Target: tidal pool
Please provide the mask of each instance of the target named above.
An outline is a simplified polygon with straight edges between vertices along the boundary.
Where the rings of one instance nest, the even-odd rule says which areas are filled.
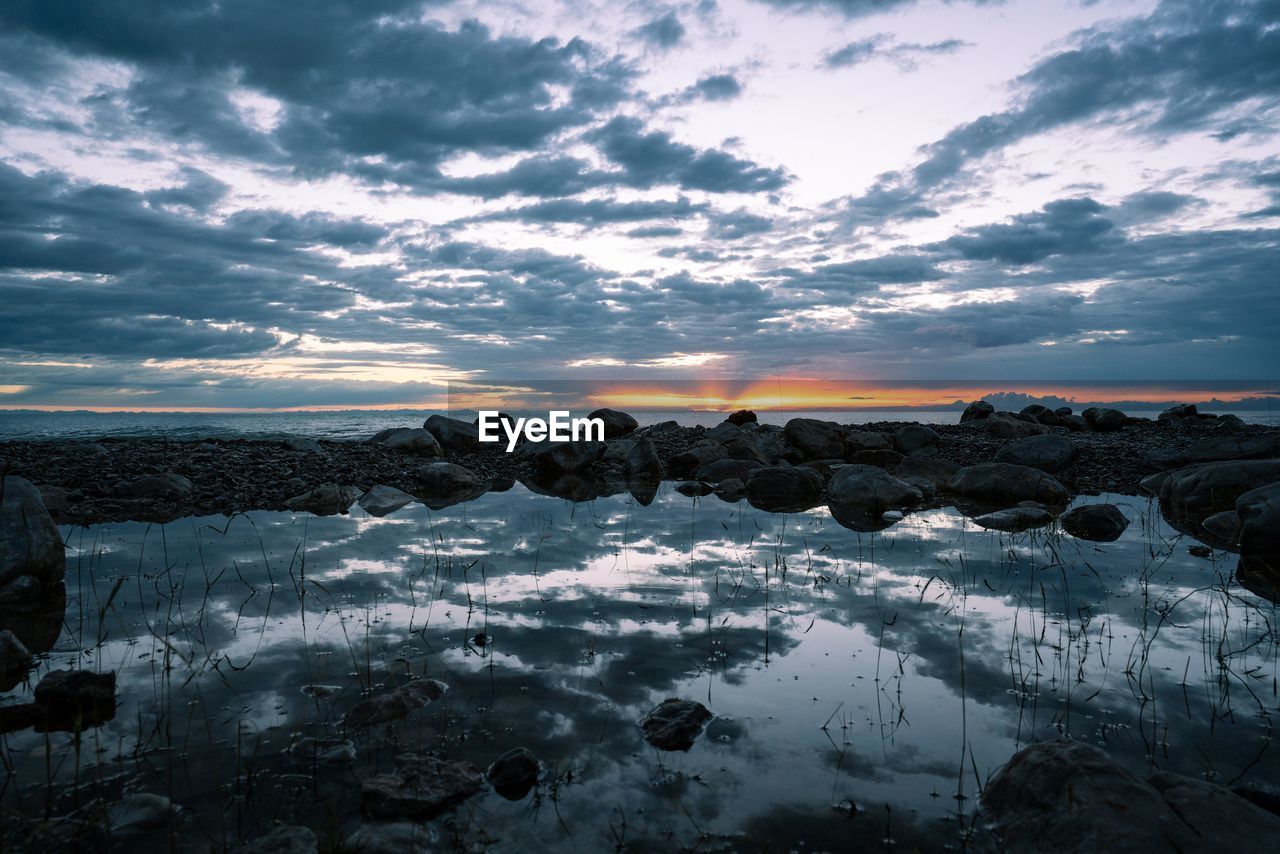
[[[1275,605],[1237,586],[1234,555],[1197,558],[1145,499],[1107,495],[1133,522],[1119,542],[1094,545],[1048,529],[1013,535],[984,531],[951,509],[919,512],[874,535],[843,529],[825,510],[775,515],[713,498],[689,499],[665,484],[651,505],[623,495],[577,504],[515,488],[439,511],[415,504],[385,518],[274,513],[68,528],[67,602],[58,637],[27,684],[0,697],[0,705],[24,703],[43,672],[70,667],[118,673],[116,716],[79,734],[21,729],[3,734],[5,824],[85,815],[134,791],[162,794],[181,809],[166,825],[113,833],[109,844],[133,850],[223,850],[283,822],[312,827],[325,850],[339,850],[361,823],[361,780],[391,769],[397,754],[433,752],[484,768],[511,747],[528,747],[545,766],[536,790],[514,802],[486,789],[424,827],[442,850],[928,850],[990,847],[975,807],[983,785],[1012,753],[1030,741],[1065,736],[1098,744],[1137,773],[1166,769],[1227,784],[1280,780],[1270,734],[1278,704]],[[450,688],[442,698],[398,721],[357,730],[343,728],[342,715],[371,693],[406,682],[410,676],[438,679]],[[700,701],[716,715],[688,752],[661,752],[644,742],[637,721],[668,696]],[[303,738],[328,739],[324,756],[289,750]]]

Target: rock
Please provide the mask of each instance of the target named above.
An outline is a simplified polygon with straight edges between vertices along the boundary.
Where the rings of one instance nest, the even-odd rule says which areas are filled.
[[[1269,459],[1280,457],[1280,432],[1241,437],[1212,437],[1193,442],[1185,449],[1184,456],[1188,462],[1195,463],[1234,460]]]
[[[445,684],[433,679],[419,679],[402,686],[370,697],[362,701],[347,712],[343,719],[343,724],[348,727],[366,727],[407,717],[411,712],[427,705],[443,696],[449,690]]]
[[[960,416],[960,424],[987,419],[995,413],[995,407],[984,400],[980,400],[969,403]]]
[[[1240,430],[1246,427],[1245,421],[1233,414],[1226,414],[1218,416],[1218,424],[1224,429],[1231,430]]]
[[[524,798],[537,784],[542,766],[533,753],[523,747],[518,747],[503,754],[488,768],[486,776],[495,792],[505,799],[514,801]]]
[[[120,834],[160,827],[168,824],[170,820],[178,811],[166,797],[151,793],[136,793],[127,796],[108,810],[107,817],[107,824],[113,834]]]
[[[319,849],[318,840],[314,832],[305,826],[291,825],[282,825],[236,849],[236,854],[316,854]]]
[[[699,497],[707,495],[714,491],[711,485],[697,481],[686,481],[679,484],[675,487],[677,492],[690,497]]]
[[[887,450],[869,450],[859,451],[850,455],[849,462],[861,465],[868,465],[886,469],[892,469],[898,466],[904,459],[904,455],[896,451]]]
[[[1157,420],[1164,421],[1169,420],[1180,421],[1185,418],[1198,416],[1198,412],[1195,404],[1179,404],[1171,407],[1162,412]]]
[[[607,442],[604,450],[600,458],[600,463],[620,467],[625,466],[626,459],[636,444],[637,439],[615,439]]]
[[[434,462],[422,466],[417,473],[418,484],[424,503],[435,509],[478,495],[484,491],[484,482],[477,474],[462,466],[446,462]]]
[[[479,440],[479,429],[478,425],[440,415],[431,415],[424,423],[423,427],[433,435],[442,449],[452,452],[478,452],[482,446]]]
[[[765,465],[771,464],[775,458],[772,452],[774,449],[766,450],[761,444],[756,437],[745,434],[725,442],[723,446],[730,459],[755,462]],[[780,454],[783,449],[779,446],[775,449]]]
[[[897,450],[904,454],[910,454],[925,448],[934,446],[940,442],[940,436],[935,430],[922,424],[907,424],[896,431],[894,435],[894,444]]]
[[[1202,521],[1201,528],[1213,541],[1227,548],[1237,549],[1239,545],[1240,525],[1240,515],[1234,510],[1228,510],[1210,515]]]
[[[717,497],[727,502],[733,503],[739,501],[744,497],[746,490],[746,484],[742,480],[734,478],[729,478],[717,484],[715,490]]]
[[[147,475],[131,481],[121,489],[121,495],[137,499],[158,499],[172,501],[183,501],[189,499],[193,492],[193,483],[184,476],[169,471],[156,475]]]
[[[761,467],[750,472],[747,481],[747,498],[752,505],[763,510],[778,512],[797,512],[809,509],[820,503],[824,484],[821,475],[812,469],[803,467]]]
[[[0,588],[4,588],[24,577],[30,577],[43,588],[48,588],[63,581],[65,574],[65,549],[57,528],[45,507],[39,491],[28,481],[20,477],[10,475],[0,478]]]
[[[1258,841],[1280,834],[1280,819],[1224,788],[1161,771],[1145,782],[1116,763],[1098,748],[1076,740],[1036,743],[1018,752],[987,784],[981,795],[982,811],[1005,846],[1010,850],[1054,852],[1145,852],[1160,851],[1207,852],[1256,849]]]
[[[1089,423],[1080,415],[1069,414],[1067,415],[1060,415],[1059,419],[1062,425],[1072,432],[1086,432],[1091,430]]]
[[[309,512],[321,516],[339,514],[345,514],[350,506],[360,495],[360,491],[355,487],[336,484],[326,484],[289,499],[284,503],[289,510],[300,512]]]
[[[71,503],[68,491],[60,487],[45,485],[38,487],[43,503],[51,515],[55,516],[68,512]]]
[[[716,484],[729,479],[736,479],[745,483],[748,479],[751,472],[762,467],[759,462],[731,459],[726,459],[709,463],[698,470],[697,475],[698,480],[708,483]]]
[[[379,775],[362,781],[361,800],[363,812],[372,818],[385,819],[409,819],[425,821],[436,817],[476,794],[483,788],[483,777],[478,769],[466,762],[446,760],[430,755],[403,754],[395,759],[397,772]]]
[[[22,606],[37,603],[44,594],[40,583],[34,576],[24,575],[16,578],[0,587],[0,606]]]
[[[1002,439],[1013,439],[1049,433],[1049,427],[1030,421],[1026,421],[1016,418],[1012,414],[1000,412],[992,414],[984,421],[988,433],[995,438]]]
[[[703,437],[723,444],[740,439],[743,435],[743,430],[738,426],[726,422],[720,424],[703,432]]]
[[[364,494],[359,500],[360,506],[371,515],[379,517],[385,516],[417,500],[414,496],[393,487],[382,485],[375,485]]]
[[[617,438],[630,434],[637,429],[638,423],[635,418],[626,413],[606,408],[602,408],[589,413],[588,418],[599,418],[604,422],[605,440]]]
[[[1103,407],[1091,407],[1084,410],[1082,414],[1085,419],[1096,432],[1112,432],[1120,430],[1128,423],[1128,417],[1121,411],[1113,408]]]
[[[115,695],[116,675],[114,671],[99,673],[83,670],[59,670],[46,673],[40,680],[34,691],[34,701],[43,708],[48,718],[57,721],[72,721],[78,718],[93,721],[104,720],[114,716],[116,705]]]
[[[603,455],[605,448],[604,444],[599,442],[543,442],[529,445],[531,449],[529,458],[536,472],[544,478],[585,471]]]
[[[1055,435],[1040,435],[1023,438],[1002,447],[995,457],[996,461],[1031,467],[1050,473],[1056,473],[1067,467],[1075,458],[1077,450],[1074,444],[1068,439]]]
[[[410,454],[427,457],[437,457],[443,454],[443,449],[434,433],[424,428],[398,428],[387,432],[378,442],[388,448]]]
[[[647,438],[640,438],[635,443],[624,464],[624,472],[630,478],[635,479],[650,480],[656,482],[663,478],[664,471],[662,463],[652,442]]]
[[[936,490],[945,486],[959,469],[958,465],[952,461],[938,458],[906,457],[896,467],[896,476],[904,481],[909,478],[918,478],[930,482]]]
[[[806,459],[843,458],[846,449],[844,436],[845,430],[834,422],[805,418],[793,418],[784,426],[784,434],[786,442],[800,451]]]
[[[1142,459],[1147,466],[1162,471],[1181,467],[1188,463],[1185,454],[1180,450],[1169,448],[1151,448],[1144,451]]]
[[[852,464],[842,467],[834,472],[826,490],[830,503],[840,505],[845,509],[879,517],[887,510],[906,508],[916,506],[922,498],[921,491],[874,466]]]
[[[281,444],[284,449],[305,453],[312,453],[320,455],[324,455],[324,449],[314,440],[302,437],[290,436],[282,440]]]
[[[1068,495],[1066,488],[1051,475],[1030,467],[1000,462],[978,464],[959,469],[949,482],[947,489],[954,494],[1003,507],[1012,506],[1022,501],[1035,501],[1048,506],[1060,505],[1066,502]]]
[[[1038,420],[1043,416],[1047,414],[1054,414],[1048,407],[1041,404],[1030,404],[1021,409],[1018,415],[1028,416],[1034,420]]]
[[[1164,482],[1168,479],[1170,472],[1166,471],[1162,471],[1142,478],[1139,482],[1139,488],[1146,494],[1154,497],[1158,497]]]
[[[344,765],[355,761],[357,754],[354,743],[348,739],[333,737],[303,737],[294,741],[288,749],[288,753],[296,760],[307,765]]]
[[[1098,542],[1112,542],[1119,538],[1127,528],[1129,521],[1116,506],[1109,504],[1092,504],[1075,507],[1060,517],[1060,521],[1064,530],[1076,538]]]
[[[1280,480],[1280,460],[1246,460],[1204,463],[1186,467],[1167,474],[1159,485],[1159,497],[1162,512],[1174,527],[1196,534],[1201,520],[1215,513],[1235,508],[1237,499],[1250,490]]]
[[[1280,553],[1280,480],[1251,490],[1241,495],[1234,504],[1239,520],[1239,543],[1242,553]]]
[[[1053,521],[1053,516],[1046,508],[1033,506],[1017,506],[977,516],[973,521],[983,528],[1014,533],[1047,526]]]
[[[753,411],[742,409],[731,414],[726,418],[726,422],[739,426],[749,423],[758,423],[757,415]]]
[[[1060,418],[1064,418],[1072,415],[1072,411],[1071,407],[1064,406],[1054,409],[1054,414]]]
[[[25,679],[33,663],[33,657],[25,645],[9,629],[2,629],[0,633],[0,692],[10,690]]]
[[[640,722],[641,730],[646,741],[661,751],[688,751],[705,725],[714,715],[699,702],[672,698],[665,700],[647,714]]]
[[[674,456],[669,460],[668,467],[671,474],[676,477],[686,477],[691,476],[702,467],[707,464],[718,460],[730,458],[728,452],[723,446],[716,442],[704,440],[696,443],[683,452]]]
[[[347,838],[342,850],[362,854],[415,854],[437,850],[438,841],[436,830],[431,826],[408,821],[400,821],[363,825]]]
[[[850,430],[845,435],[845,455],[849,455],[867,451],[891,450],[893,446],[892,438],[883,433],[874,431]]]

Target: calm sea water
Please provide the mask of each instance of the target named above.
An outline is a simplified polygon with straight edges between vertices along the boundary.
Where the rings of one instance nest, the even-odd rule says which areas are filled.
[[[369,411],[354,410],[333,412],[243,413],[182,413],[0,412],[0,439],[82,439],[165,436],[174,440],[217,437],[276,438],[289,435],[341,440],[364,439],[387,427],[418,426],[435,410]],[[762,411],[757,414],[763,422],[780,424],[797,415],[853,423],[884,421],[917,421],[927,423],[958,423],[960,410],[900,410],[871,412],[831,411]],[[642,425],[672,419],[684,425],[712,426],[722,421],[727,413],[683,410],[634,413]],[[1245,422],[1280,426],[1280,411],[1235,411]],[[474,411],[447,413],[457,417],[474,418]],[[517,415],[542,415],[546,413],[513,412]],[[1155,417],[1155,412],[1137,412],[1133,413]]]
[[[526,746],[546,767],[536,791],[514,803],[486,790],[424,828],[439,849],[510,851],[850,850],[940,850],[984,842],[974,811],[981,787],[1010,755],[1029,741],[1067,736],[1099,745],[1136,773],[1165,769],[1224,782],[1280,780],[1271,731],[1278,708],[1276,606],[1237,586],[1229,554],[1199,559],[1145,500],[1113,496],[1133,522],[1119,542],[1099,546],[1049,530],[1013,535],[986,532],[950,509],[916,512],[885,532],[862,534],[840,527],[823,508],[789,516],[677,493],[667,484],[648,507],[624,495],[577,504],[516,488],[437,512],[415,504],[385,518],[277,513],[68,528],[68,604],[29,632],[44,638],[38,672],[73,667],[117,671],[120,706],[113,719],[82,733],[15,731],[3,736],[5,821],[63,815],[134,792],[163,793],[183,810],[170,825],[129,836],[129,851],[220,849],[280,821],[312,827],[328,849],[360,827],[360,780],[390,770],[399,753],[433,751],[483,767],[509,748]],[[443,680],[450,692],[410,718],[364,730],[343,729],[341,716],[371,691],[402,683],[410,674]],[[668,696],[700,701],[716,715],[688,753],[663,753],[644,743],[637,720]],[[317,764],[288,750],[304,737],[331,739],[338,761]],[[31,688],[18,687],[0,703],[25,702]]]

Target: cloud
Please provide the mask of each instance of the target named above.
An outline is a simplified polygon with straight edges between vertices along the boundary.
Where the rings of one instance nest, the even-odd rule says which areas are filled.
[[[825,53],[821,66],[831,69],[845,68],[879,59],[891,61],[902,71],[911,71],[918,68],[920,60],[926,57],[953,53],[971,44],[960,39],[949,39],[928,44],[910,43],[899,43],[889,34],[881,33],[849,43]]]
[[[507,209],[471,218],[467,221],[489,221],[508,220],[529,223],[574,223],[593,226],[614,223],[625,223],[657,219],[685,219],[707,210],[709,206],[704,203],[694,203],[682,196],[675,200],[639,201],[622,202],[612,199],[580,200],[558,199]]]
[[[793,11],[809,11],[832,12],[847,18],[857,18],[881,14],[914,5],[918,0],[756,0],[780,10]],[[969,0],[976,5],[1003,2],[1003,0]]]
[[[667,11],[666,13],[654,18],[633,32],[634,36],[654,47],[664,50],[669,50],[682,42],[686,34],[686,29],[674,11]]]
[[[1090,198],[1061,199],[1046,204],[1041,211],[1017,216],[1007,223],[986,225],[954,236],[945,241],[946,246],[957,251],[961,257],[970,260],[995,260],[1017,265],[1030,264],[1058,254],[1077,254],[1102,251],[1122,239],[1111,220],[1102,215],[1107,208]]]
[[[707,233],[710,238],[721,240],[737,240],[750,236],[766,233],[773,229],[774,223],[772,218],[752,213],[743,208],[732,212],[718,213],[709,216]]]
[[[732,73],[721,73],[702,77],[694,84],[684,91],[682,97],[686,102],[699,100],[713,102],[719,102],[733,100],[737,98],[742,94],[743,88],[740,82]]]

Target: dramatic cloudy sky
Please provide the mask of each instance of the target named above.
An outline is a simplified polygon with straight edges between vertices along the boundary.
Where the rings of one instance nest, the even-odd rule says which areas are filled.
[[[727,0],[676,3],[207,0],[11,1],[0,4],[0,406],[227,407],[414,404],[430,399],[449,378],[481,381],[580,376],[708,377],[1274,379],[1280,370],[1280,1]]]

